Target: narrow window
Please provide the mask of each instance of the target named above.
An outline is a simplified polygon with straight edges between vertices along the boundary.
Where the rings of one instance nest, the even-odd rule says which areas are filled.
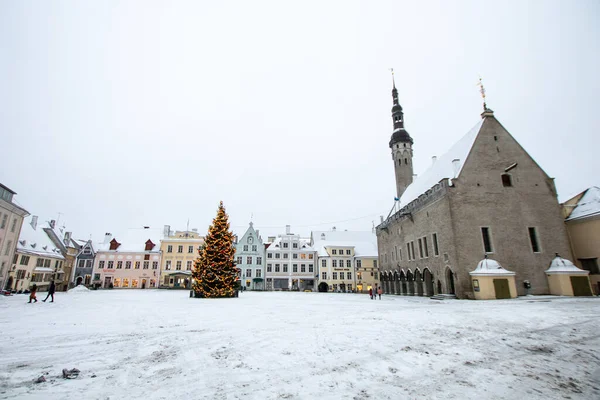
[[[434,254],[435,256],[439,256],[439,252],[438,243],[437,233],[434,233],[432,236],[434,250]]]
[[[402,160],[400,159],[399,158],[398,163],[401,167],[402,163]]]
[[[486,253],[492,253],[493,251],[490,234],[490,229],[487,227],[482,227],[481,229],[484,246],[484,249]]]
[[[416,259],[415,252],[414,241],[411,241],[412,258],[414,260]]]
[[[407,158],[405,158],[404,161],[405,165],[409,164],[407,162]]]
[[[428,248],[427,237],[423,237],[423,244],[425,257],[427,258],[429,257]]]
[[[405,244],[407,245],[407,252],[408,260],[410,261],[412,258],[411,259],[410,243]]]
[[[510,175],[508,174],[502,174],[502,183],[504,187],[512,187],[512,180]]]
[[[528,229],[529,231],[529,235],[533,252],[535,253],[539,253],[540,251],[536,229],[535,227],[530,227]]]
[[[423,248],[422,239],[420,238],[418,239],[418,243],[420,258],[424,258],[423,255]]]

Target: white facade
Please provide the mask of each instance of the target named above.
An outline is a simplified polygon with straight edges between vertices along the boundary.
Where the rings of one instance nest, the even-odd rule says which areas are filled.
[[[246,290],[265,290],[265,246],[259,234],[259,231],[253,228],[253,224],[251,221],[249,227],[236,245],[236,251],[235,255],[236,265],[240,270],[240,283],[242,288]]]
[[[375,233],[367,231],[361,232],[338,231],[334,229],[330,231],[311,231],[311,244],[317,253],[318,259],[318,267],[319,285],[323,291],[344,292],[362,291],[368,287],[377,286],[378,280],[376,269],[377,251],[377,241]]]
[[[7,283],[7,290],[21,291],[29,290],[34,283],[37,286],[39,291],[45,291],[49,286],[51,281],[55,279],[58,272],[62,270],[63,264],[65,259],[61,251],[52,241],[41,225],[38,222],[38,216],[32,216],[27,218],[21,229],[16,251],[16,257],[14,257]]]
[[[301,238],[297,235],[289,233],[289,228],[287,233],[279,236],[266,248],[266,290],[296,290],[300,291],[309,290],[316,291],[316,266],[317,256],[315,250],[310,245],[310,240]]]

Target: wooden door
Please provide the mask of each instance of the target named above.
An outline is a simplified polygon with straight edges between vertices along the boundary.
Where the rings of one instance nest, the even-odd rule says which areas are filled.
[[[574,296],[592,296],[592,294],[589,282],[589,278],[586,276],[571,276],[570,278]]]
[[[508,279],[494,279],[493,281],[496,295],[496,299],[506,299],[511,298],[509,286]]]

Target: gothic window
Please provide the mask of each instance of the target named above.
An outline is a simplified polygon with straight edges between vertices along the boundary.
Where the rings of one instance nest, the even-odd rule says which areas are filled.
[[[405,158],[404,161],[405,164],[409,164],[407,162],[407,158]]]
[[[507,174],[502,174],[502,183],[504,187],[511,187],[513,186],[512,183],[511,175]]]
[[[403,147],[406,148],[406,143],[405,144],[404,142]]]
[[[402,161],[400,158],[398,161],[399,165],[402,165]]]

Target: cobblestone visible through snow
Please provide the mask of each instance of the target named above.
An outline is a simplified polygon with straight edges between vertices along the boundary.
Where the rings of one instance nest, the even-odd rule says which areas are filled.
[[[587,399],[600,398],[600,336],[597,329],[600,318],[600,298],[525,298],[497,301],[434,301],[424,298],[384,296],[383,300],[371,301],[367,295],[302,293],[242,293],[239,299],[190,299],[187,291],[117,290],[109,291],[90,291],[86,297],[57,293],[55,303],[26,304],[26,295],[15,295],[0,302],[0,325],[2,329],[0,376],[0,398],[15,399],[156,399],[195,398],[220,399],[396,399],[409,398],[454,399],[555,398]],[[62,379],[62,368],[76,368],[81,371],[77,379]],[[34,383],[39,376],[45,376],[46,382]]]

